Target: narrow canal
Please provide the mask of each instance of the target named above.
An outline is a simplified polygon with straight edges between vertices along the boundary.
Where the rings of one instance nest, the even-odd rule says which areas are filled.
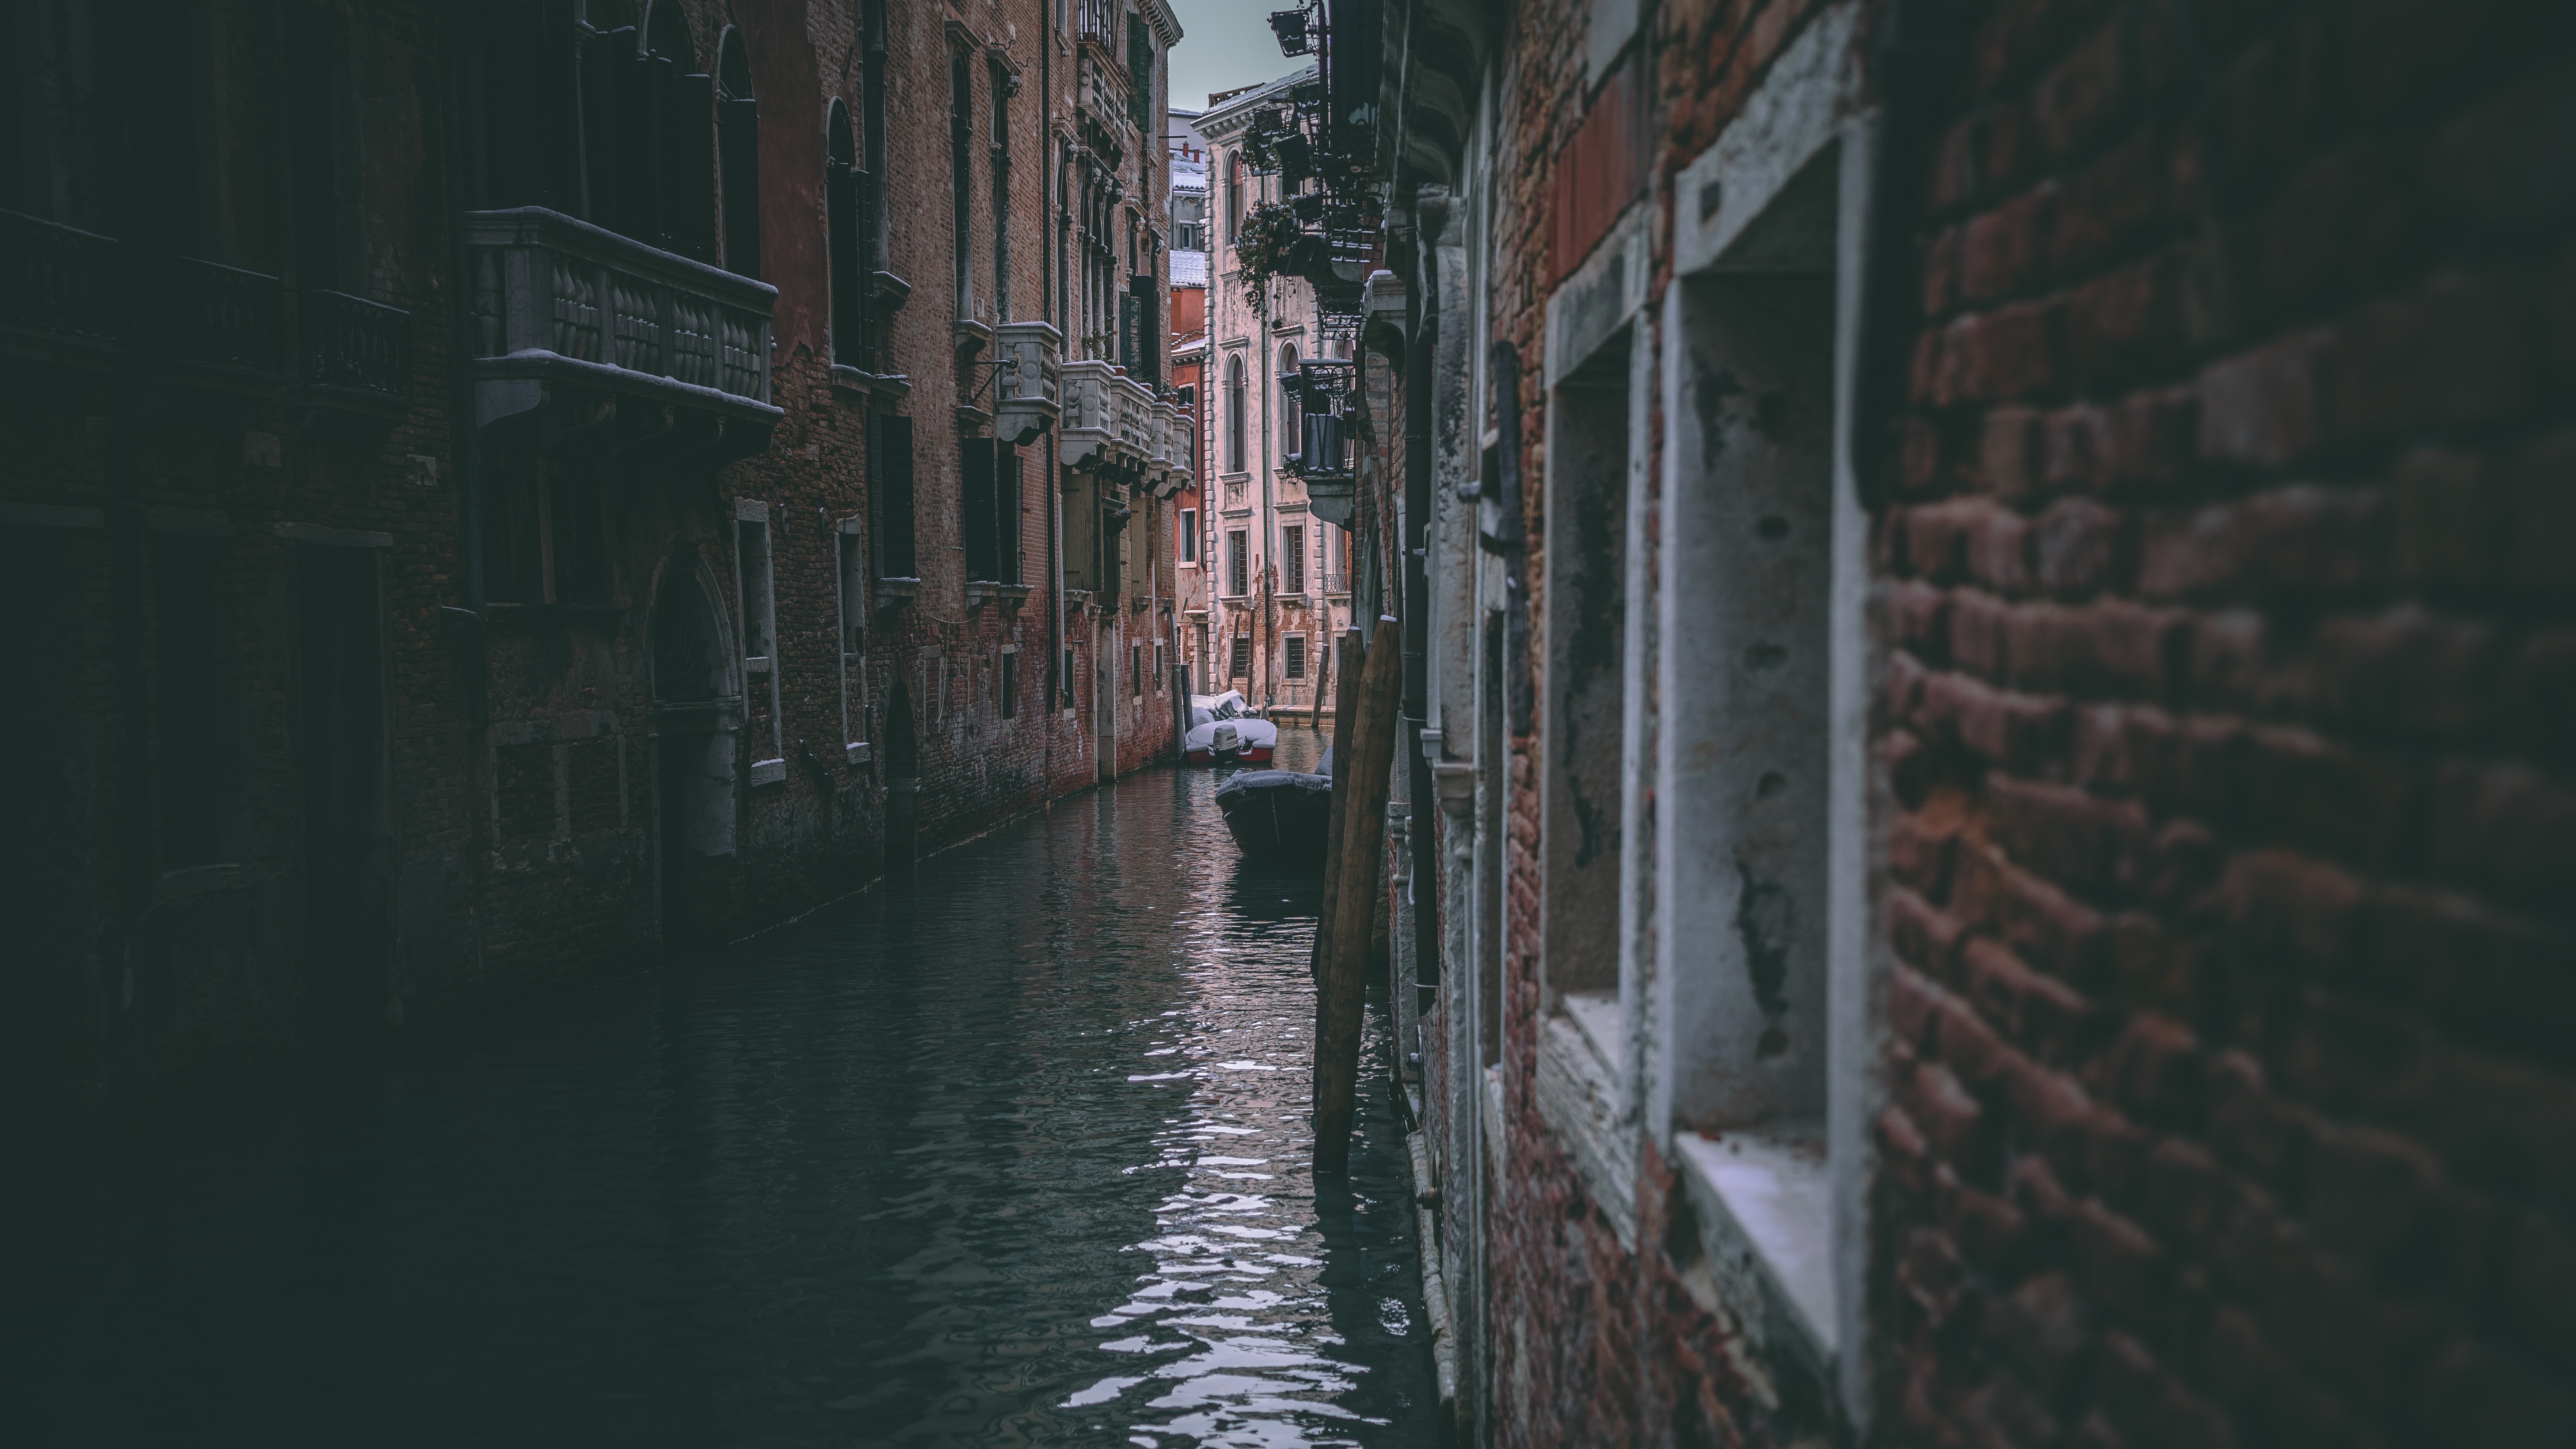
[[[1310,1179],[1308,957],[1318,885],[1245,868],[1217,816],[1207,772],[1153,771],[931,860],[918,873],[736,946],[462,1030],[386,1071],[162,1113],[47,1177],[6,1322],[14,1443],[336,1445],[1430,1445],[1434,1410],[1404,1154],[1378,1040],[1365,1058],[1362,1146],[1347,1186]],[[1316,737],[1283,729],[1282,763],[1306,763]]]

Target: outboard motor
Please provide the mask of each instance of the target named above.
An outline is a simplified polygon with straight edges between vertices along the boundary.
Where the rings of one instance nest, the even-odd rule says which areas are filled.
[[[1216,725],[1211,742],[1212,763],[1222,766],[1235,766],[1239,764],[1241,751],[1241,737],[1237,728],[1231,721]]]

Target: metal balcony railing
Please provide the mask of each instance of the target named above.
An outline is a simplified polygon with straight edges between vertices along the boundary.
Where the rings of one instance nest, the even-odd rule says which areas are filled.
[[[0,328],[28,339],[107,349],[120,346],[126,330],[125,277],[121,270],[121,247],[117,240],[16,212],[0,211]]]
[[[168,360],[222,372],[265,375],[282,373],[285,351],[282,285],[278,278],[192,258],[164,258],[156,304],[141,322],[157,335],[158,352]]]
[[[401,308],[321,289],[297,295],[290,329],[286,290],[279,278],[201,259],[168,255],[23,214],[0,211],[0,330],[21,353],[106,366],[124,356],[152,371],[199,377],[227,386],[270,386],[290,376],[300,385],[393,403],[412,394],[410,314]]]
[[[297,297],[298,381],[310,387],[344,390],[390,398],[407,395],[411,388],[411,316],[405,310],[330,291],[309,289]]]
[[[1077,33],[1079,39],[1109,46],[1114,43],[1115,8],[1110,0],[1078,0]]]

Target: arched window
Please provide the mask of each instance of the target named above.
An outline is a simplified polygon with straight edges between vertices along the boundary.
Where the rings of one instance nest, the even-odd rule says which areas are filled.
[[[862,210],[865,202],[863,175],[857,167],[855,140],[847,108],[839,98],[833,98],[827,110],[826,218],[831,300],[831,357],[836,364],[860,367],[865,323],[860,239],[863,234]]]
[[[652,0],[647,16],[645,31],[648,52],[655,57],[668,60],[682,71],[694,70],[696,63],[693,37],[684,12],[677,0]]]
[[[1245,211],[1244,192],[1244,172],[1239,151],[1228,151],[1225,187],[1228,222],[1226,241],[1230,244],[1238,243]]]
[[[527,7],[535,32],[505,35],[489,56],[486,80],[495,106],[489,136],[493,185],[504,196],[532,196],[650,245],[711,261],[715,255],[713,121],[714,80],[704,73],[685,12],[676,0],[654,0],[648,5],[593,3],[586,33],[553,7]],[[522,155],[529,126],[581,136],[577,166],[566,170],[544,155]],[[578,54],[578,118],[556,111],[557,97],[570,98],[548,57],[568,43]]]
[[[972,67],[964,50],[950,50],[950,128],[952,171],[952,235],[953,281],[957,317],[964,319],[975,315],[971,246],[972,128]]]
[[[1297,375],[1299,357],[1294,344],[1282,344],[1279,355],[1279,372],[1280,394],[1279,410],[1280,426],[1278,435],[1280,451],[1293,454],[1303,449],[1300,434],[1300,380]]]
[[[727,27],[720,43],[717,76],[718,149],[722,203],[724,266],[738,275],[755,278],[760,275],[757,103],[753,96],[751,70],[739,27]]]
[[[1245,472],[1245,397],[1242,356],[1238,353],[1228,357],[1226,366],[1225,399],[1225,415],[1227,450],[1227,471]]]
[[[285,87],[288,119],[287,156],[292,202],[294,284],[305,290],[346,290],[350,257],[359,247],[362,224],[354,168],[358,130],[345,122],[351,108],[345,36],[338,18],[312,6],[294,5],[281,12],[291,83]]]

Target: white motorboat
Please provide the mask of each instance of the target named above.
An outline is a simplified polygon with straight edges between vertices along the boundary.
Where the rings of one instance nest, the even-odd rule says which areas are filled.
[[[1266,765],[1273,759],[1278,732],[1275,725],[1250,713],[1240,691],[1230,690],[1218,695],[1191,695],[1190,727],[1185,737],[1185,759],[1189,764]]]

